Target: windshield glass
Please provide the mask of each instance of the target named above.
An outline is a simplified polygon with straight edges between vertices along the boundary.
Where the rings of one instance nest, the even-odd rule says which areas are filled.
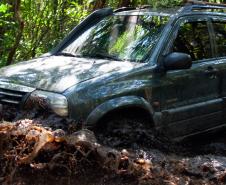
[[[63,54],[74,56],[94,58],[106,58],[114,60],[125,60],[137,62],[143,62],[146,56],[150,54],[155,45],[158,41],[161,32],[164,26],[168,22],[169,17],[160,15],[116,15],[105,18],[101,21],[87,30],[60,52]]]

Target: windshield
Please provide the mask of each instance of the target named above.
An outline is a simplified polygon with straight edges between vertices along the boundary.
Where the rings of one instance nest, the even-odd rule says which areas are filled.
[[[160,15],[116,15],[105,18],[101,21],[87,30],[61,51],[61,53],[70,56],[74,56],[94,58],[106,58],[114,60],[123,61],[125,60],[130,61],[139,62],[143,62],[146,56],[150,54],[155,45],[158,41],[161,32],[164,26],[168,22],[169,17]]]

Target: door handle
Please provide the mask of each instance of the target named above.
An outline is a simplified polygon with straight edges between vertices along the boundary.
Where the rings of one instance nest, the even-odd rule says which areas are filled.
[[[204,72],[206,75],[211,76],[216,76],[219,72],[219,70],[218,69],[211,66],[208,66],[206,70]]]

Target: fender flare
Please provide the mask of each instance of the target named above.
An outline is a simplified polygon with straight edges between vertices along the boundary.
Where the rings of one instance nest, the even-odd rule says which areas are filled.
[[[88,116],[86,120],[86,124],[89,125],[94,125],[106,114],[111,111],[121,108],[137,107],[142,108],[146,110],[150,113],[150,116],[154,115],[153,114],[153,109],[152,107],[144,98],[136,96],[123,96],[125,97],[120,97],[112,99],[109,100],[101,104],[94,109]]]

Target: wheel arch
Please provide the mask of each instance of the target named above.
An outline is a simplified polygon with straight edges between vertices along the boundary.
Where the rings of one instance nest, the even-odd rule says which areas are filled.
[[[87,125],[91,125],[93,126],[97,124],[102,120],[108,116],[113,115],[111,114],[116,114],[120,112],[126,112],[130,114],[135,114],[135,113],[139,115],[145,116],[150,119],[150,120],[154,125],[153,116],[153,109],[152,107],[144,98],[136,96],[123,96],[125,97],[121,97],[109,100],[103,103],[98,106],[91,112],[87,118],[86,123]]]

